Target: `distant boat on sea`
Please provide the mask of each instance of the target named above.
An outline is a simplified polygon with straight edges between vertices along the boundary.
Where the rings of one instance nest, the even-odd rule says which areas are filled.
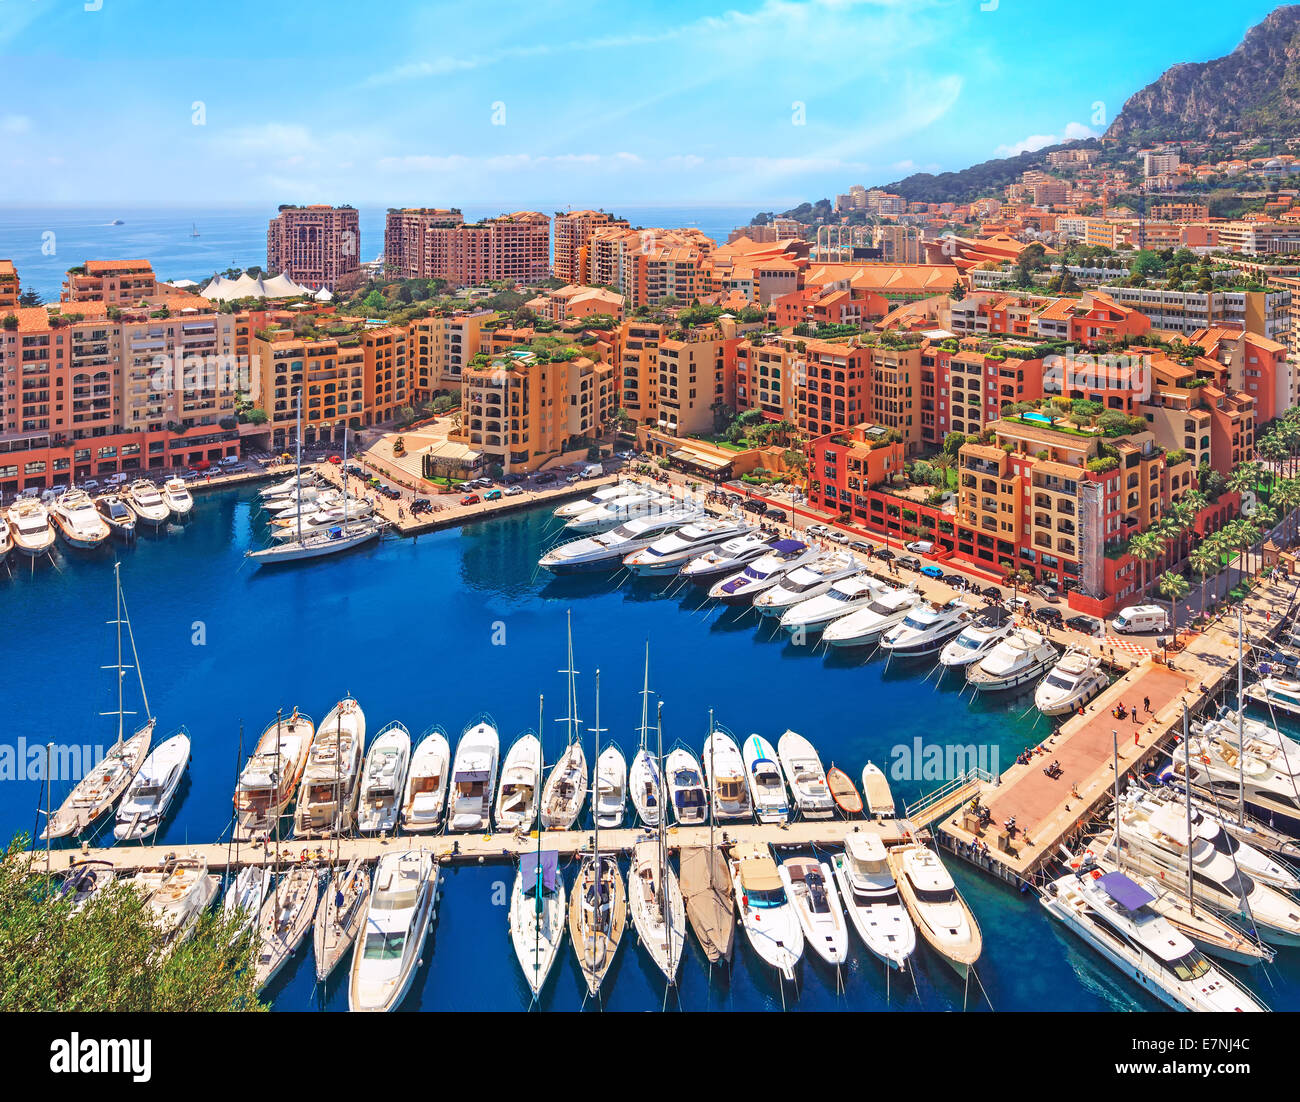
[[[192,223],[192,231],[190,236],[194,238],[201,236],[197,230],[196,224]]]
[[[119,226],[125,224],[123,220],[119,219],[113,219],[110,225],[115,226]]]

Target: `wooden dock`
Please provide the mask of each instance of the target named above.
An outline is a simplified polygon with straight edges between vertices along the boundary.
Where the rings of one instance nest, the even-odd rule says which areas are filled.
[[[50,867],[57,872],[88,860],[109,861],[123,874],[160,866],[172,858],[202,858],[213,872],[248,865],[288,864],[316,860],[375,862],[386,853],[416,850],[431,852],[441,864],[515,863],[523,853],[537,849],[537,837],[535,833],[402,835],[394,837],[292,840],[266,844],[221,842],[192,845],[117,846],[113,847],[53,850]],[[847,835],[856,831],[874,832],[887,846],[900,843],[909,824],[901,820],[842,820],[800,821],[780,826],[737,822],[717,825],[712,832],[716,844],[751,842],[782,848],[839,847]],[[568,857],[592,848],[592,831],[544,831],[540,847]],[[636,840],[656,836],[650,828],[625,828],[600,831],[601,852],[629,852]],[[710,833],[708,826],[672,827],[667,832],[669,850],[709,845]],[[44,858],[40,850],[33,851],[38,863]]]

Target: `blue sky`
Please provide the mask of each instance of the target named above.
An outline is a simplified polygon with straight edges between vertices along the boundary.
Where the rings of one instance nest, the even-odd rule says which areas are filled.
[[[159,200],[180,196],[205,201],[398,203],[408,205],[606,205],[664,202],[744,202],[765,208],[895,179],[912,171],[951,169],[1020,149],[1102,130],[1129,95],[1175,62],[1220,57],[1276,4],[1269,0],[1096,0],[1086,5],[1027,0],[751,0],[618,3],[600,0],[450,4],[395,0],[366,4],[224,1],[205,4],[113,0],[0,0],[0,68],[9,94],[0,107],[0,203]]]

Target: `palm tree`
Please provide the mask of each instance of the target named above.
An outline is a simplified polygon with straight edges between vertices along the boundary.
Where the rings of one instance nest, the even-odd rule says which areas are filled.
[[[1017,569],[1008,569],[1003,581],[1003,585],[1010,585],[1013,589],[1013,601],[1017,593],[1020,586],[1026,587],[1034,581],[1031,573],[1023,568]]]
[[[1129,553],[1140,562],[1149,566],[1161,553],[1163,546],[1162,538],[1154,528],[1135,534],[1129,541]],[[1145,591],[1149,583],[1148,571],[1140,571],[1139,584],[1139,590]]]
[[[1216,574],[1221,568],[1220,558],[1211,541],[1203,541],[1191,550],[1189,557],[1190,568],[1201,577],[1201,609],[1204,614],[1206,604],[1205,597],[1206,580],[1210,574]]]
[[[1174,638],[1178,638],[1178,604],[1187,594],[1190,588],[1187,579],[1180,574],[1171,571],[1167,571],[1160,575],[1157,585],[1160,592],[1170,601]]]
[[[1288,541],[1293,538],[1296,519],[1293,515],[1294,511],[1300,504],[1300,481],[1293,479],[1282,479],[1275,487],[1272,496],[1272,502],[1281,512],[1288,522],[1285,534]]]

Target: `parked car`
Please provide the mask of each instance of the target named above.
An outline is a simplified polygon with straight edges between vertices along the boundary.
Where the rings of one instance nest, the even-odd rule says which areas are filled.
[[[482,495],[483,501],[491,501],[500,500],[503,495],[503,490],[494,488],[487,491]]]
[[[567,475],[566,482],[570,484],[575,484],[583,480],[583,475],[576,473]]]
[[[1022,595],[1016,595],[1008,603],[1008,607],[1014,611],[1027,611],[1030,607],[1030,603],[1028,598]]]
[[[941,568],[933,564],[927,564],[921,568],[920,573],[928,577],[938,580],[942,580],[944,575]]]
[[[1060,601],[1059,593],[1055,586],[1044,583],[1033,587],[1033,591],[1044,599],[1051,602]]]
[[[824,537],[829,534],[830,530],[826,524],[816,523],[807,527],[806,531],[809,536]]]
[[[965,588],[968,581],[963,575],[950,573],[942,575],[942,580],[951,587],[961,589]]]
[[[1063,618],[1059,609],[1051,606],[1043,606],[1033,611],[1032,616],[1039,621],[1051,626],[1060,627],[1063,625]]]
[[[478,494],[471,493],[466,495],[460,500],[460,505],[465,506],[479,504],[481,499]]]
[[[505,496],[517,496],[522,495],[524,491],[522,487],[516,484],[513,484],[505,488],[504,492]]]
[[[542,472],[535,477],[538,484],[547,484],[557,482],[557,476],[552,472]]]
[[[999,602],[1003,599],[1001,590],[998,587],[990,585],[981,591],[981,595],[987,599]]]
[[[849,546],[850,550],[856,551],[869,556],[873,554],[873,549],[871,544],[866,541],[860,540],[850,542]]]
[[[755,499],[746,499],[741,507],[746,511],[757,513],[763,513],[767,507],[762,501]]]
[[[920,560],[914,556],[906,555],[898,558],[897,563],[901,567],[918,572],[921,570],[922,564]]]
[[[848,534],[841,530],[831,530],[828,537],[831,541],[842,545],[849,543],[849,538]]]
[[[1169,626],[1168,610],[1156,605],[1136,605],[1123,608],[1113,622],[1114,629],[1119,632],[1135,633],[1158,632],[1166,631]]]
[[[766,518],[782,522],[788,520],[786,512],[774,506],[768,506],[763,509],[763,514]]]
[[[906,543],[906,550],[918,555],[924,555],[933,552],[933,542],[928,540],[921,540]]]
[[[1100,621],[1092,617],[1084,615],[1078,615],[1065,620],[1065,626],[1086,635],[1093,636],[1099,636]]]

